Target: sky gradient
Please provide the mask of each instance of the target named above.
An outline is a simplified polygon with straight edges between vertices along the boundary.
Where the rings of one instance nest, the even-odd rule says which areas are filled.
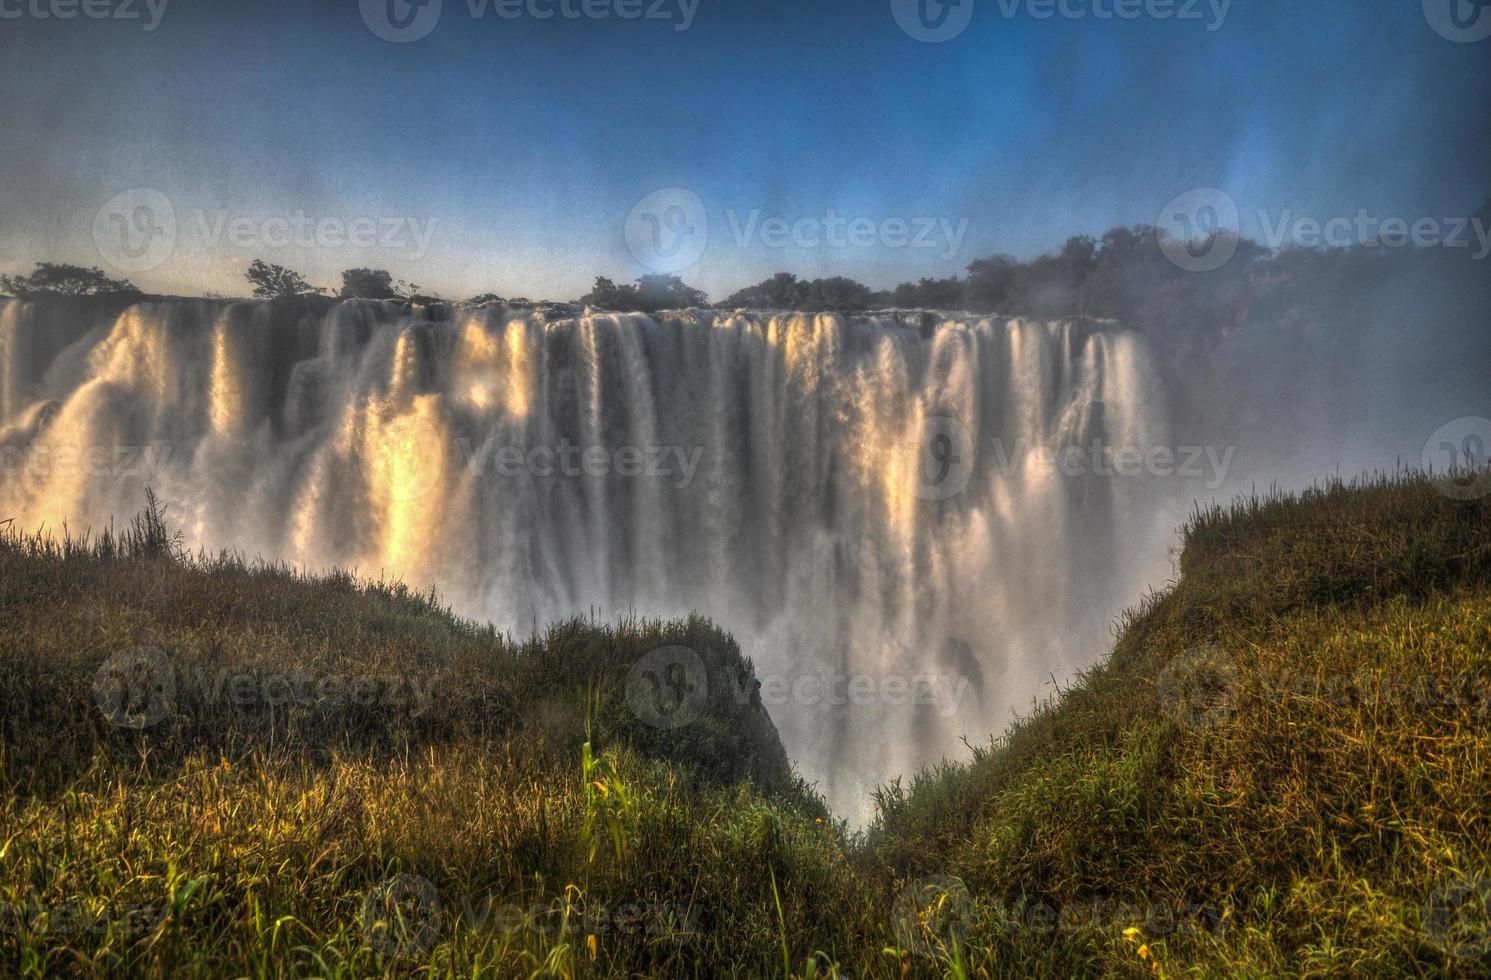
[[[357,1],[217,3],[173,0],[153,28],[143,0],[133,3],[138,19],[37,17],[54,0],[0,0],[0,272],[26,271],[37,260],[101,265],[152,292],[243,294],[242,272],[252,256],[303,270],[318,285],[335,286],[340,269],[362,265],[386,269],[450,299],[487,292],[573,300],[599,275],[630,280],[651,270],[626,245],[628,213],[658,189],[685,187],[703,202],[708,246],[681,274],[716,299],[781,269],[805,276],[848,275],[876,287],[959,272],[975,257],[1004,252],[1027,258],[1077,234],[1154,221],[1177,194],[1206,186],[1224,189],[1240,209],[1243,233],[1263,238],[1257,215],[1450,219],[1470,215],[1491,195],[1491,40],[1457,43],[1436,32],[1421,0],[1234,0],[1223,19],[1205,3],[1195,19],[1098,19],[1113,0],[1071,0],[1088,17],[1039,16],[1013,0],[973,0],[971,21],[957,38],[925,44],[899,28],[890,2],[699,2],[686,31],[676,1],[667,20],[472,16],[474,0],[444,0],[438,21],[426,37],[392,44],[375,34]],[[139,187],[170,200],[176,223],[173,247],[149,269],[120,271],[95,244],[95,217],[114,195]],[[382,236],[401,220],[429,234],[423,249],[406,223],[392,246],[276,245],[272,218],[373,222]],[[778,216],[791,224],[832,214],[876,227],[875,243],[777,247],[763,237],[761,222]],[[894,244],[896,220],[942,219],[925,248]],[[242,219],[249,236],[234,242],[226,223]]]

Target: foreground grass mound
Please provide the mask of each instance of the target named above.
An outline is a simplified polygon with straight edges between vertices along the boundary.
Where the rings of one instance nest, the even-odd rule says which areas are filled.
[[[801,927],[829,932],[822,919],[852,905],[841,844],[819,801],[794,778],[770,720],[751,696],[752,667],[729,638],[702,620],[600,627],[575,621],[521,644],[449,616],[429,597],[341,577],[307,580],[281,570],[178,555],[158,517],[150,514],[130,533],[83,544],[9,535],[0,540],[0,776],[0,975],[363,975],[431,969],[440,974],[710,974],[712,963],[779,962],[779,918],[771,873],[790,867],[796,891],[783,906]],[[677,663],[650,664],[658,651],[683,651],[696,677],[671,677]],[[684,726],[668,713],[689,710]]]
[[[930,892],[966,919],[961,955],[991,973],[1042,972],[1059,975],[1105,972],[1228,975],[1484,975],[1491,970],[1491,502],[1454,500],[1426,478],[1408,477],[1326,487],[1297,498],[1277,495],[1198,512],[1185,531],[1177,584],[1128,615],[1112,657],[965,765],[944,768],[882,792],[882,818],[871,840],[873,859],[899,881],[939,875],[956,882]]]
[[[880,791],[880,817],[866,835],[848,836],[793,774],[736,644],[706,622],[562,625],[522,643],[460,620],[408,589],[180,555],[153,506],[129,532],[84,543],[0,536],[0,975],[1025,977],[1030,976],[1473,976],[1491,974],[1491,500],[1456,500],[1425,477],[1405,476],[1198,511],[1186,528],[1176,584],[1127,616],[1112,656],[964,764],[945,766]]]

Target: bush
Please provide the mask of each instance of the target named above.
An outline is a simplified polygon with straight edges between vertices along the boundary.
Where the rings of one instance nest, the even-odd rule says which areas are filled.
[[[28,298],[40,295],[98,295],[137,294],[141,291],[132,283],[126,280],[111,278],[99,269],[63,264],[39,263],[30,276],[0,276],[0,290],[20,298]]]

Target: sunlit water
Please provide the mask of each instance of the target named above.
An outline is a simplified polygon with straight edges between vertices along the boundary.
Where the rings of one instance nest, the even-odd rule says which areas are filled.
[[[862,822],[875,783],[965,751],[961,736],[979,742],[1106,650],[1112,617],[1166,566],[1163,547],[1183,508],[1175,485],[1060,471],[1050,453],[1098,440],[1116,448],[1167,445],[1167,400],[1142,337],[1110,325],[967,318],[914,329],[894,318],[712,313],[569,316],[500,309],[461,311],[441,323],[409,316],[399,305],[352,301],[297,321],[276,320],[267,303],[151,302],[92,322],[78,308],[0,301],[0,520],[76,531],[132,516],[152,483],[190,544],[434,586],[458,612],[522,634],[567,616],[673,616],[698,610],[734,633],[766,682],[761,693],[793,758],[845,817]]]

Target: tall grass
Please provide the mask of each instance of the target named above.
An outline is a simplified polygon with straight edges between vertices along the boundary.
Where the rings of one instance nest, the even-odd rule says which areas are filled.
[[[1198,510],[1185,530],[1177,583],[1129,613],[1112,656],[972,757],[881,788],[877,824],[850,836],[792,771],[769,718],[746,697],[753,668],[732,640],[705,621],[558,624],[540,636],[517,639],[451,616],[432,595],[340,574],[313,578],[231,557],[184,554],[157,501],[123,532],[71,538],[0,533],[0,975],[683,976],[1475,975],[1491,970],[1490,877],[1491,503],[1448,499],[1428,479],[1407,474]],[[697,651],[709,677],[701,718],[679,729],[653,728],[630,709],[627,676],[646,652],[678,644]]]

